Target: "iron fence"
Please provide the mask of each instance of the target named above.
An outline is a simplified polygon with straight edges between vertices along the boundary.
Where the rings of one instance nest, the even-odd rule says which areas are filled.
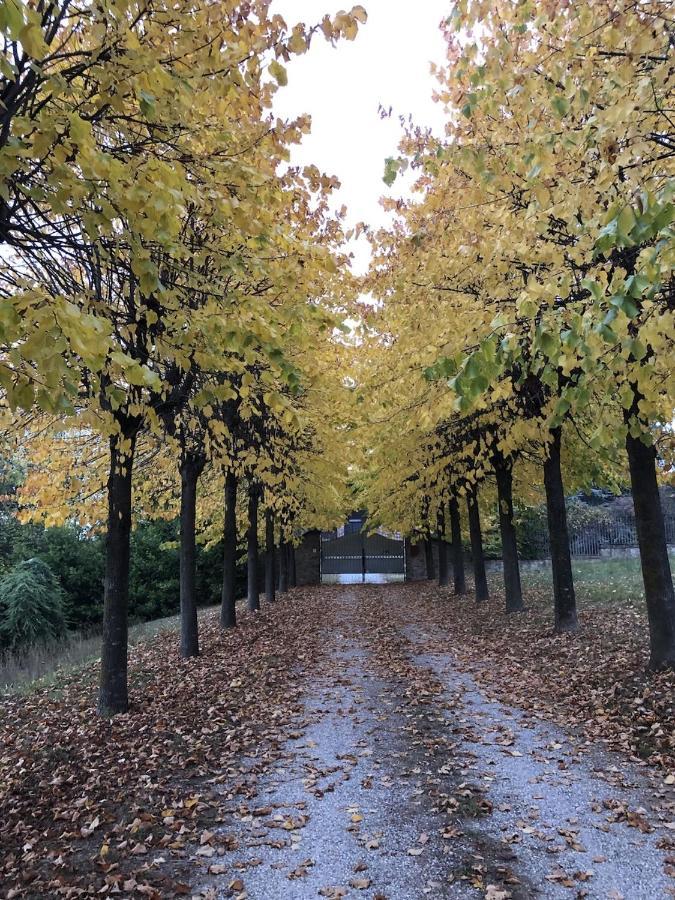
[[[638,547],[637,535],[634,516],[631,512],[625,511],[604,520],[576,526],[569,527],[570,550],[573,557],[597,557],[613,550],[627,550]],[[667,544],[675,544],[675,514],[665,514],[664,521]],[[550,550],[548,535],[543,529],[537,536],[536,544],[542,556],[546,556]]]

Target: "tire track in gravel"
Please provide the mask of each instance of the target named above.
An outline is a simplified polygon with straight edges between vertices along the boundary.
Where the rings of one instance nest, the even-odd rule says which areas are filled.
[[[607,785],[571,757],[566,765],[575,775],[558,768],[561,730],[535,726],[501,704],[490,704],[442,648],[443,636],[413,626],[394,588],[357,587],[331,592],[332,609],[323,611],[324,650],[311,669],[303,673],[304,711],[287,725],[288,740],[262,763],[253,758],[243,760],[236,790],[227,795],[219,843],[226,851],[200,861],[210,871],[200,881],[197,896],[265,900],[352,896],[383,900],[488,896],[497,900],[543,897],[623,897],[634,900],[669,896],[670,883],[663,872],[667,854],[658,848],[658,837],[606,821]]]

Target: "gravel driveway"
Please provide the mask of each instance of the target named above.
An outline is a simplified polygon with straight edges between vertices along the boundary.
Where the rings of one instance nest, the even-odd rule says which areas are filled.
[[[326,629],[322,654],[313,667],[287,675],[302,680],[305,693],[304,713],[286,724],[286,739],[260,756],[243,759],[235,784],[224,792],[224,813],[217,857],[204,858],[195,849],[195,896],[266,900],[345,896],[384,900],[423,898],[606,898],[638,900],[675,896],[668,872],[671,831],[651,807],[649,782],[644,772],[623,759],[517,709],[489,700],[443,647],[443,636],[411,623],[393,588],[346,587],[336,591],[331,626]]]

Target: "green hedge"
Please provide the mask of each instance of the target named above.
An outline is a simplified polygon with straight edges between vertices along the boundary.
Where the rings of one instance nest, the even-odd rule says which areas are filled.
[[[38,560],[45,564],[54,576],[68,614],[68,628],[89,633],[98,629],[102,621],[105,542],[103,536],[90,534],[73,526],[48,528],[38,525],[21,525],[12,513],[4,512],[0,517],[0,580],[18,571],[25,576],[22,564],[28,560]],[[131,552],[129,616],[131,623],[150,620],[177,613],[179,609],[179,557],[178,550],[179,526],[177,521],[142,522],[132,533]],[[199,547],[197,555],[197,584],[199,604],[204,606],[219,603],[222,572],[222,543],[208,550]],[[241,596],[245,592],[245,571],[241,566],[238,571],[238,589]]]
[[[17,651],[39,642],[58,638],[66,633],[68,620],[66,599],[56,577],[47,564],[37,557],[18,563],[0,579],[0,646]]]

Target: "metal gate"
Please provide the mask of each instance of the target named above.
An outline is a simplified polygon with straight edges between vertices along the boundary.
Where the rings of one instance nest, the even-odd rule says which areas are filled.
[[[405,580],[405,563],[404,540],[377,533],[370,536],[359,532],[345,534],[339,538],[332,535],[322,535],[321,546],[321,579],[323,583],[378,583]]]

